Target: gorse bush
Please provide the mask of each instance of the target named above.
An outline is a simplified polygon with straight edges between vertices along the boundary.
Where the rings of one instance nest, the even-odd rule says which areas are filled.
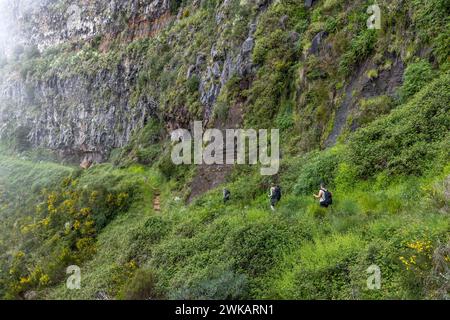
[[[446,298],[448,294],[449,262],[449,119],[448,27],[448,0],[378,1],[383,8],[394,8],[383,12],[383,30],[367,30],[367,2],[322,0],[307,9],[302,1],[280,1],[245,4],[241,1],[201,1],[201,5],[175,0],[169,2],[172,15],[181,14],[156,35],[127,43],[129,28],[105,50],[101,50],[102,38],[81,46],[60,46],[26,56],[22,47],[12,65],[8,60],[2,71],[17,70],[28,85],[55,78],[94,78],[133,66],[133,79],[127,83],[128,93],[122,96],[132,108],[141,103],[152,105],[152,120],[133,133],[129,144],[112,152],[109,162],[85,170],[44,162],[46,158],[27,144],[28,129],[17,127],[16,136],[4,140],[26,159],[39,159],[40,164],[7,156],[2,146],[0,160],[0,298],[94,299],[106,296],[112,299],[386,299]],[[220,186],[186,203],[191,191],[193,176],[199,172],[195,166],[176,166],[172,162],[163,120],[183,127],[213,111],[214,118],[204,120],[226,122],[230,107],[237,105],[246,126],[281,129],[282,160],[279,174],[269,177],[261,176],[257,167],[237,165]],[[65,269],[74,263],[82,268],[82,290],[67,289]],[[336,145],[323,150],[335,123],[340,124],[344,103],[349,103],[344,129]],[[333,193],[333,206],[322,209],[313,195],[324,181]],[[382,271],[382,287],[378,291],[367,288],[368,268],[375,263]],[[211,85],[223,85],[212,110],[200,102]],[[281,185],[283,195],[274,212],[270,209],[269,188],[273,184]],[[235,69],[226,84],[207,71],[217,62],[220,71]],[[319,50],[312,50],[312,39],[325,30]],[[251,34],[254,47],[252,52],[244,52],[243,44]],[[231,191],[230,202],[222,203],[222,186]],[[102,91],[95,103],[105,102],[111,95]],[[25,88],[28,99],[37,98],[29,88]],[[398,90],[403,66],[407,66]],[[126,26],[127,16],[119,22]]]
[[[28,163],[15,162],[12,166],[16,172],[17,178],[9,172],[7,181],[11,181],[18,190],[22,190],[30,177],[35,181],[36,185],[27,197],[29,202],[19,204],[15,207],[10,207],[5,214],[16,214],[11,221],[5,220],[2,226],[5,230],[10,227],[10,223],[14,223],[19,232],[16,236],[22,241],[22,246],[16,250],[20,251],[20,268],[9,265],[11,271],[2,288],[3,294],[9,297],[19,297],[32,288],[38,286],[47,285],[60,281],[65,268],[71,264],[79,264],[93,257],[96,252],[96,240],[98,235],[114,218],[118,214],[127,211],[130,203],[136,200],[135,196],[139,186],[135,176],[115,171],[109,166],[105,165],[92,168],[87,174],[77,173],[70,175],[71,170],[63,166],[59,172],[57,164],[50,167],[54,177],[45,176],[46,165],[35,165],[31,168],[29,177],[22,174],[24,167]],[[14,200],[15,194],[2,194],[2,201],[8,202]],[[1,267],[6,268],[10,261],[5,260]],[[14,237],[3,241],[15,241]]]
[[[150,217],[143,226],[132,232],[130,239],[130,244],[128,256],[129,260],[134,260],[138,262],[142,262],[145,261],[145,252],[150,251],[153,246],[161,241],[165,237],[167,236],[172,229],[172,225],[170,222],[159,217]]]
[[[229,238],[228,249],[235,262],[236,269],[241,272],[245,272],[252,276],[256,276],[260,275],[269,269],[274,264],[277,257],[277,250],[279,254],[283,247],[288,244],[289,234],[289,230],[287,225],[284,226],[280,223],[273,225],[269,228],[265,223],[258,223],[245,226],[241,229],[236,230],[233,235]]]
[[[204,279],[200,279],[193,283],[185,284],[170,296],[175,299],[200,299],[198,300],[219,299],[225,300],[234,299],[241,299],[248,295],[248,277],[242,274],[237,274],[229,269],[222,269],[221,266],[215,266],[209,269]]]

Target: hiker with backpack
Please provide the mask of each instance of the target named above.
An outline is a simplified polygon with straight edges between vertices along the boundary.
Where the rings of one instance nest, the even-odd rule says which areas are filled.
[[[328,208],[331,204],[332,206],[332,193],[326,189],[326,187],[324,183],[321,183],[319,193],[316,195],[313,196],[317,199],[319,199],[320,207]]]
[[[228,189],[224,188],[223,191],[223,199],[225,205],[228,201],[229,201],[231,196],[231,192]]]
[[[280,186],[276,185],[275,187],[275,185],[271,187],[269,196],[271,203],[271,207],[272,211],[275,211],[275,207],[276,205],[281,199],[282,193],[281,195],[281,190]]]

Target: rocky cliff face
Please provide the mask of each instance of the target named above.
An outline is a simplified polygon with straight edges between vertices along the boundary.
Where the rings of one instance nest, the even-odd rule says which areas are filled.
[[[218,116],[230,116],[230,111],[240,103],[245,126],[277,126],[299,139],[289,149],[305,152],[318,148],[332,146],[343,133],[351,131],[393,108],[397,103],[397,90],[403,81],[403,71],[415,56],[441,64],[447,61],[447,39],[430,19],[425,19],[429,10],[440,21],[447,21],[446,7],[427,2],[423,10],[418,10],[402,1],[381,1],[385,21],[396,20],[396,26],[384,30],[386,35],[367,27],[367,3],[361,0],[341,2],[246,0],[159,0],[70,1],[65,0],[18,1],[4,0],[0,12],[0,137],[7,140],[16,139],[30,146],[50,148],[64,154],[72,154],[103,161],[111,149],[125,146],[151,118],[158,118],[169,130],[188,126],[194,120],[203,120],[206,126],[214,124]],[[419,25],[422,31],[419,35],[406,32],[410,25]],[[397,14],[406,18],[397,22]]]
[[[14,40],[25,45],[36,45],[42,50],[63,43],[87,40],[99,35],[111,38],[119,36],[125,30],[123,36],[130,40],[140,37],[148,36],[165,25],[168,19],[163,19],[169,15],[169,0],[154,0],[142,1],[138,0],[126,1],[122,0],[102,1],[96,1],[32,0],[5,0],[2,4],[2,26],[15,31]]]
[[[112,72],[101,71],[89,77],[78,76],[62,77],[56,75],[45,81],[26,80],[16,79],[12,77],[5,77],[0,87],[0,124],[0,133],[4,135],[25,135],[33,147],[44,147],[59,151],[66,155],[88,156],[91,160],[102,161],[111,148],[124,146],[129,140],[134,130],[142,127],[151,116],[155,116],[156,104],[150,97],[142,95],[134,106],[130,106],[126,83],[132,72],[119,65]]]
[[[220,3],[211,19],[211,30],[218,35],[181,58],[176,55],[164,68],[168,74],[183,74],[180,81],[197,81],[194,96],[198,109],[196,113],[189,111],[185,103],[169,109],[161,103],[164,92],[160,88],[160,75],[144,88],[140,84],[151,66],[147,60],[155,56],[134,52],[131,48],[144,42],[153,41],[152,46],[165,46],[166,54],[174,45],[187,46],[194,35],[193,30],[184,30],[185,34],[181,34],[176,26],[182,24],[188,13],[175,7],[176,1],[163,0],[133,1],[80,1],[76,2],[43,0],[39,2],[28,1],[6,2],[7,10],[2,13],[8,17],[3,24],[10,23],[17,31],[14,37],[15,48],[8,46],[9,62],[0,72],[0,136],[5,139],[19,138],[26,141],[33,147],[49,148],[65,155],[74,155],[80,160],[104,161],[111,149],[126,146],[134,133],[141,128],[152,118],[166,118],[169,129],[187,124],[195,117],[201,117],[207,121],[212,117],[214,104],[227,81],[234,75],[245,77],[255,71],[251,61],[257,17],[268,1],[259,1],[255,4],[258,10],[244,21],[242,30],[235,42],[227,41],[224,35],[230,32],[237,18],[231,12],[230,6],[237,5],[231,1]],[[190,10],[199,9],[202,4],[194,1]]]
[[[21,76],[16,68],[9,68],[0,74],[0,134],[4,137],[18,136],[25,137],[33,147],[43,147],[55,150],[65,155],[74,155],[102,162],[110,149],[123,146],[129,141],[133,131],[143,127],[150,117],[154,116],[157,105],[153,99],[144,94],[137,97],[131,107],[130,98],[130,88],[134,84],[137,67],[129,61],[119,59],[114,65],[105,67],[96,67],[88,74],[77,74],[72,67],[54,68],[44,76],[34,77],[22,72]],[[17,32],[10,38],[14,44],[3,41],[4,51],[13,59],[23,51],[32,48],[37,48],[41,53],[63,44],[72,43],[76,48],[98,36],[106,43],[120,34],[126,42],[141,37],[147,37],[165,25],[160,18],[169,16],[169,4],[167,0],[144,1],[79,1],[7,1],[3,3],[3,28],[13,28]]]

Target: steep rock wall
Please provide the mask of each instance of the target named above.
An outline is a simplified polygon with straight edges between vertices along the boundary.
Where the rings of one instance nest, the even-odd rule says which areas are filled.
[[[136,131],[143,127],[152,117],[166,120],[168,130],[189,124],[194,120],[204,120],[206,124],[212,119],[214,105],[223,87],[232,76],[247,77],[256,70],[251,60],[257,18],[269,2],[265,0],[252,3],[254,10],[242,23],[242,17],[236,14],[237,1],[219,2],[218,6],[205,17],[210,21],[199,26],[201,32],[209,33],[208,41],[196,49],[187,50],[196,34],[183,26],[187,13],[181,9],[177,15],[172,15],[169,0],[148,1],[115,1],[106,3],[99,1],[80,1],[70,4],[66,1],[42,1],[32,5],[25,1],[10,6],[9,11],[18,22],[19,31],[16,37],[23,45],[25,53],[16,52],[9,65],[0,71],[0,137],[7,139],[19,136],[27,141],[31,147],[43,147],[58,151],[64,156],[75,156],[79,160],[105,161],[111,149],[125,146]],[[194,98],[200,109],[195,112],[189,109],[189,101],[177,106],[171,100],[161,103],[167,90],[178,90],[172,83],[169,89],[160,89],[162,73],[143,87],[139,83],[154,66],[147,61],[157,58],[158,52],[149,50],[153,47],[164,47],[164,53],[170,52],[170,60],[164,66],[164,73],[176,76],[183,71],[182,81],[187,82],[193,77],[199,79]],[[243,30],[231,41],[227,36],[237,21],[243,25]],[[27,59],[27,49],[36,47],[44,58]],[[196,13],[203,5],[197,0],[189,8]],[[132,49],[143,44],[150,46],[147,52]],[[48,51],[60,50],[48,58]],[[42,63],[46,67],[35,67],[36,62]],[[162,37],[155,37],[164,30]],[[179,58],[180,52],[184,52],[184,57]]]
[[[111,38],[120,36],[127,40],[148,36],[166,25],[168,19],[160,19],[167,16],[170,10],[169,0],[121,0],[103,1],[97,0],[91,1],[79,0],[75,1],[59,0],[5,0],[1,5],[1,16],[3,21],[0,25],[10,31],[14,29],[14,44],[20,43],[24,45],[36,45],[42,50],[63,43],[81,41],[91,39],[99,35],[107,35]],[[9,43],[4,43],[5,47]]]

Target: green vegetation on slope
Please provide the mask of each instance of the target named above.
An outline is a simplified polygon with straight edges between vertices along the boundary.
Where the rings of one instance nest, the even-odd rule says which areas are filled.
[[[220,104],[243,103],[245,124],[257,127],[281,127],[284,153],[280,174],[275,177],[261,177],[255,167],[237,166],[226,185],[233,197],[227,206],[222,203],[221,190],[212,190],[187,206],[183,202],[194,168],[172,166],[166,146],[158,141],[162,135],[159,125],[153,122],[135,136],[130,145],[113,153],[110,164],[99,165],[83,172],[62,166],[46,163],[36,163],[0,156],[1,261],[0,297],[21,298],[33,291],[40,298],[94,299],[102,292],[111,298],[232,299],[272,298],[291,299],[333,299],[448,298],[450,269],[449,163],[450,101],[448,62],[448,0],[388,1],[391,9],[384,13],[382,31],[372,31],[365,28],[367,2],[363,1],[319,1],[309,12],[298,1],[284,1],[272,5],[259,16],[253,59],[258,68],[253,79],[231,78],[219,99]],[[208,48],[213,44],[215,1],[209,1],[202,8],[185,14],[182,20],[156,38],[135,41],[124,48],[120,43],[104,55],[94,47],[75,53],[68,50],[54,54],[57,60],[44,55],[35,59],[23,73],[40,78],[68,68],[77,74],[114,65],[122,57],[133,57],[141,63],[133,98],[149,92],[157,96],[163,113],[168,116],[185,107],[193,118],[202,113],[197,89],[199,79],[184,77],[200,48]],[[334,117],[359,69],[375,84],[378,77],[392,68],[394,57],[406,65],[401,87],[393,94],[382,93],[367,97],[358,92],[349,93],[360,101],[359,129],[348,126],[337,146],[320,150],[333,125]],[[220,36],[222,42],[242,43],[242,31],[255,15],[255,9],[242,8],[235,2],[226,13],[235,18]],[[333,192],[335,204],[329,211],[319,207],[312,197],[321,181],[325,181]],[[65,268],[71,264],[80,265],[82,274],[82,290],[67,290]],[[285,192],[275,214],[268,209],[267,189],[272,182],[278,182]],[[309,54],[313,39],[321,30],[328,33],[327,42],[334,49],[327,53]],[[367,268],[374,264],[381,268],[382,286],[380,290],[368,290],[367,285]],[[162,211],[153,210],[153,201],[158,195],[162,203]],[[170,47],[165,41],[176,34],[180,41]]]
[[[444,134],[434,134],[431,141],[428,135],[412,134],[405,135],[417,143],[424,141],[437,146],[447,143],[449,93],[444,91],[438,96],[431,94],[449,82],[447,73],[426,87],[407,104],[352,135],[348,145],[340,145],[327,151],[284,160],[278,182],[287,188],[276,214],[268,209],[267,189],[270,178],[259,176],[256,170],[244,167],[235,172],[237,177],[228,186],[234,196],[229,206],[222,203],[219,189],[198,198],[189,208],[176,199],[175,184],[161,179],[155,170],[136,167],[115,170],[109,165],[96,166],[68,182],[50,193],[86,193],[87,198],[80,197],[80,206],[67,207],[70,197],[54,202],[44,193],[44,204],[55,208],[55,213],[39,209],[17,222],[22,241],[2,269],[15,269],[3,288],[6,297],[23,293],[27,289],[38,289],[40,298],[94,298],[99,291],[116,298],[184,298],[193,299],[268,298],[331,299],[370,298],[444,298],[449,286],[444,276],[449,264],[449,237],[450,223],[448,206],[449,178],[448,151],[442,147],[438,150],[446,153],[427,166],[422,165],[430,155],[425,152],[416,152],[414,158],[393,152],[399,148],[396,144],[385,144],[391,137],[413,129],[430,132],[434,129],[424,127],[430,120]],[[65,212],[73,209],[76,218],[79,208],[92,207],[95,231],[87,249],[82,249],[76,244],[86,236],[82,230],[78,235],[64,234],[64,222],[72,217]],[[336,203],[330,211],[320,208],[310,195],[322,178],[326,179],[334,192]],[[82,264],[82,290],[67,290],[61,271],[64,262]],[[110,195],[126,192],[130,194],[130,205],[116,209],[116,205],[105,205],[112,199],[99,197],[94,203],[89,197],[93,192],[102,194],[102,189]],[[70,260],[61,261],[57,272],[47,264],[51,259],[41,260],[39,252],[44,249],[59,253],[66,248]],[[382,268],[382,290],[367,290],[367,268],[373,264]],[[364,151],[366,160],[380,157],[380,149],[388,153],[382,166],[360,171],[367,164],[356,155]],[[153,195],[156,191],[162,195],[163,212],[155,212],[152,207]],[[2,168],[8,160],[20,171],[20,166],[29,165],[4,158]],[[28,228],[34,228],[32,243],[25,241],[29,236]],[[373,134],[381,125],[384,134]],[[60,245],[53,245],[54,237],[58,237]],[[374,147],[366,148],[368,138]],[[69,235],[75,245],[67,243]],[[360,172],[367,172],[361,181]],[[392,170],[400,163],[399,170]],[[48,219],[49,224],[39,222]]]

